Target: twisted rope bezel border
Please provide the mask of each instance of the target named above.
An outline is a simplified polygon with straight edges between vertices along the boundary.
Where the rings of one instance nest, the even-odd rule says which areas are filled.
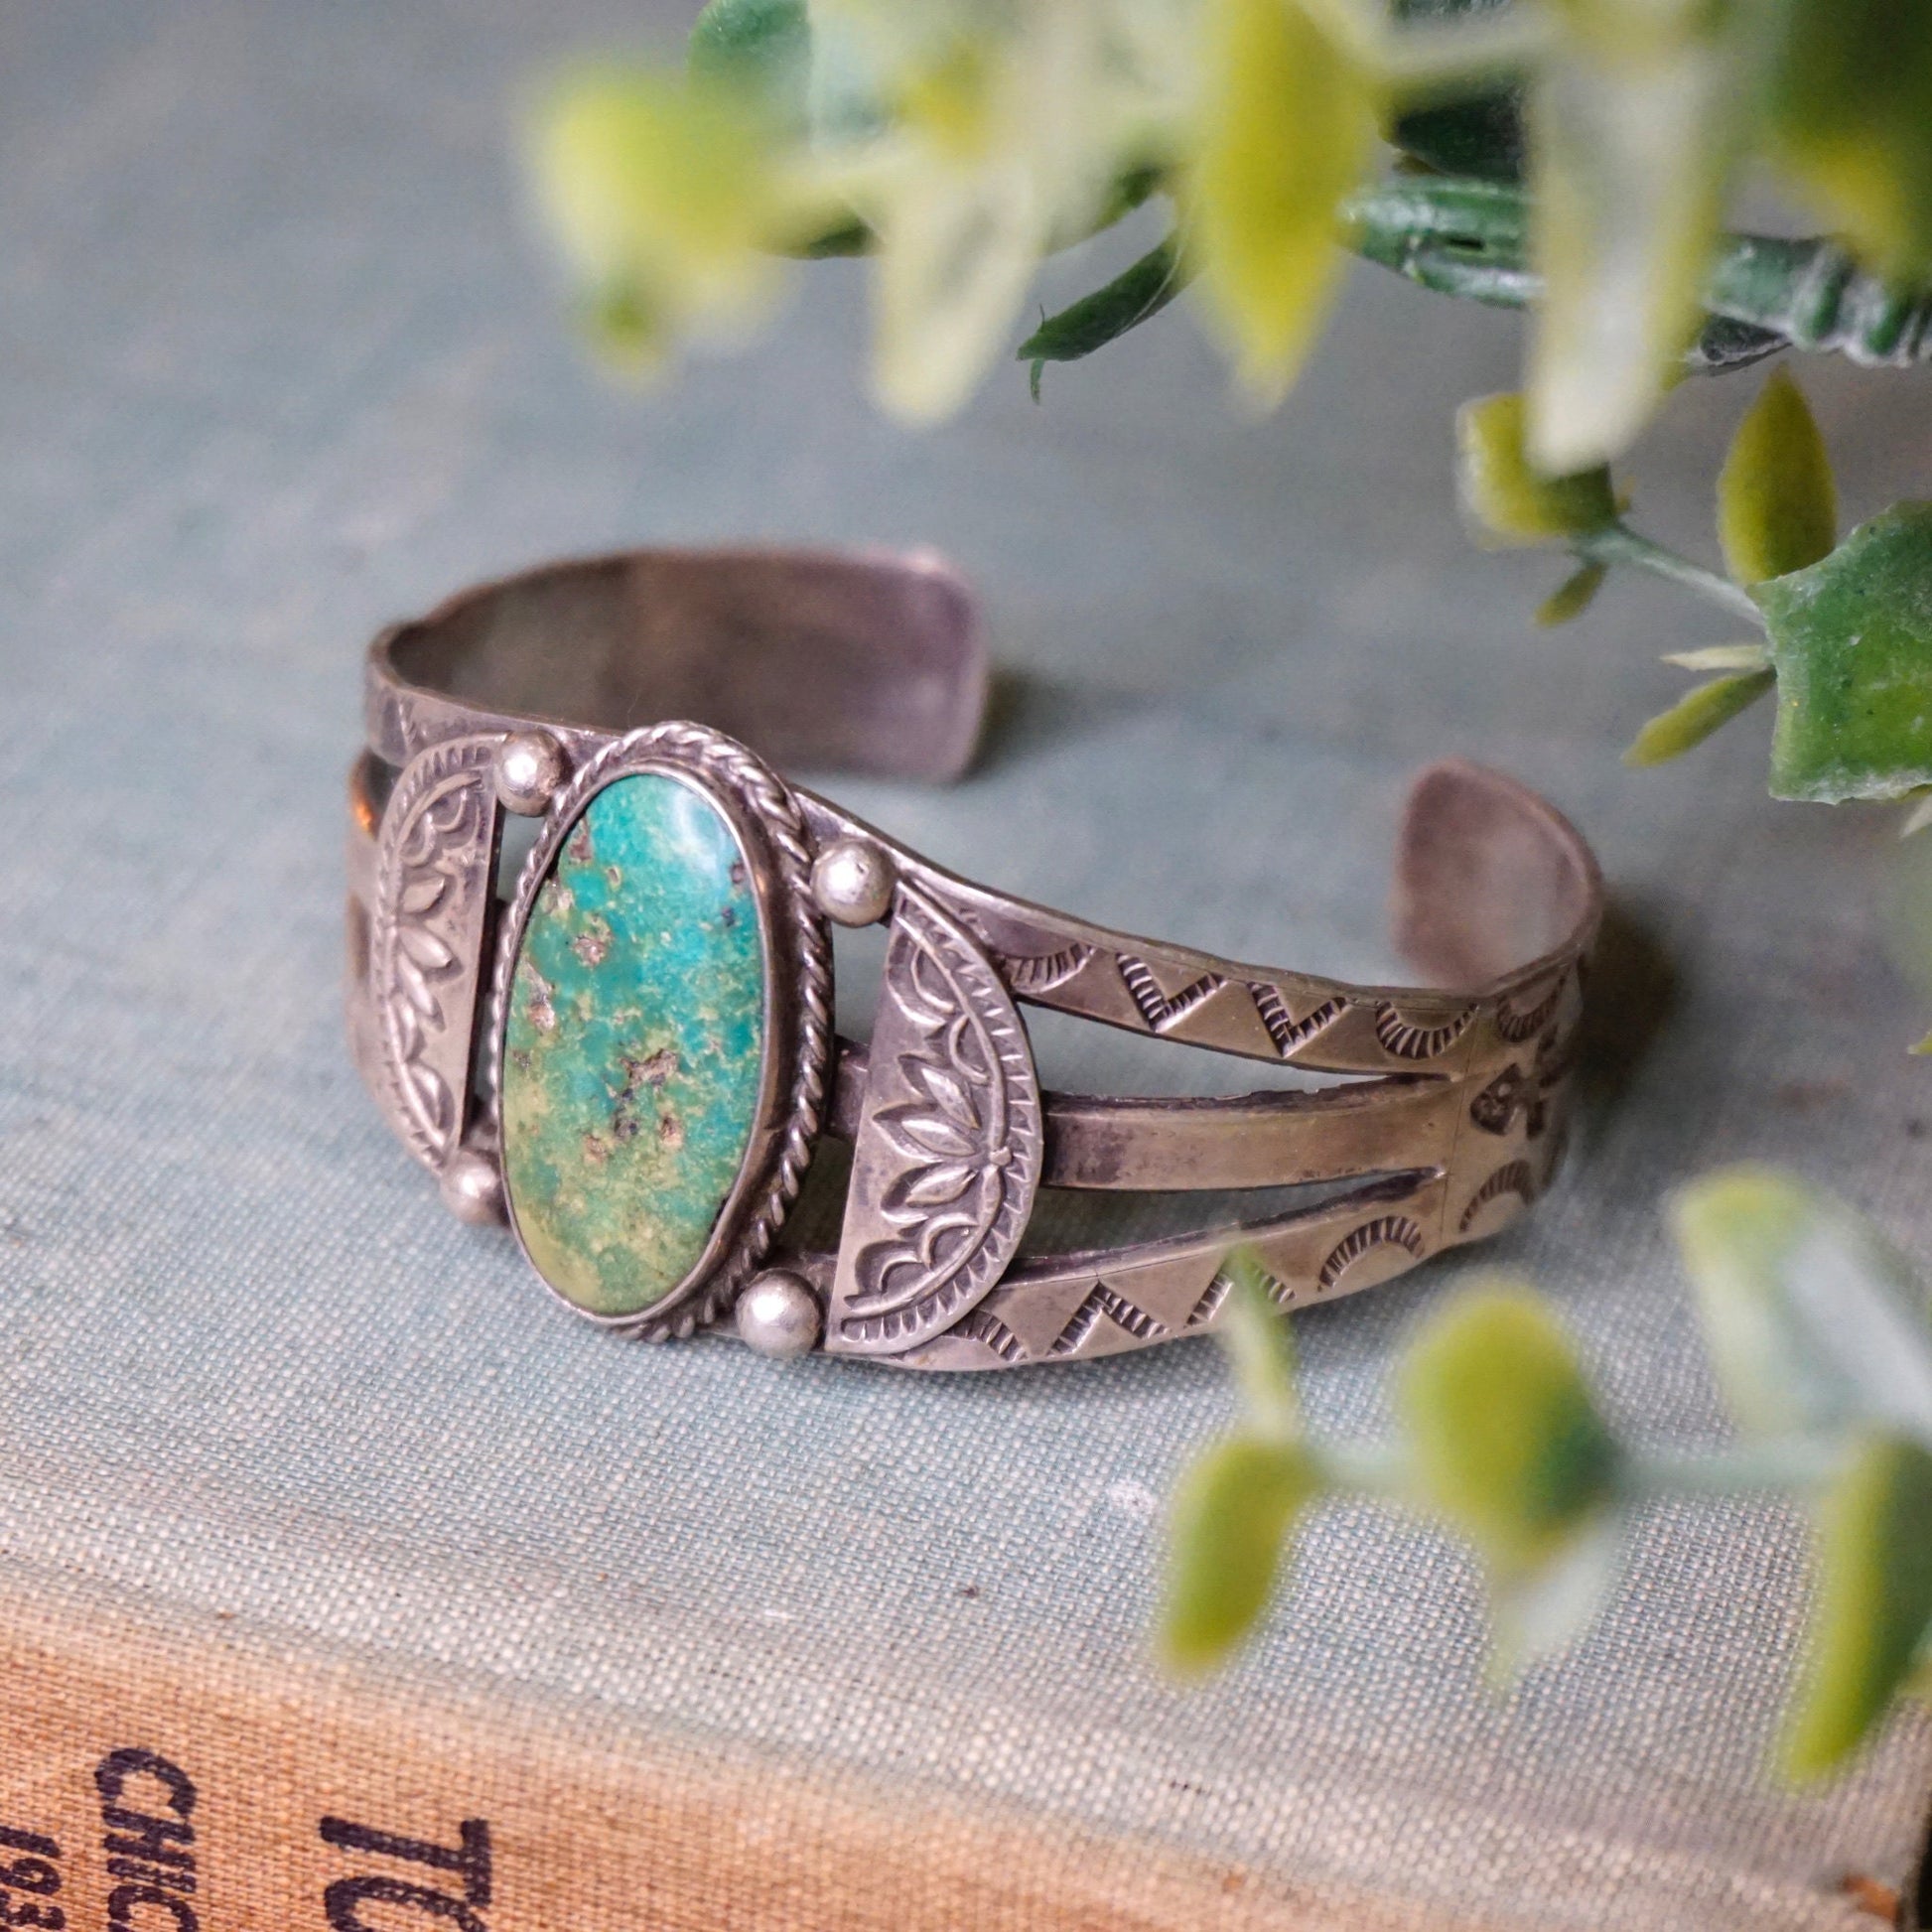
[[[671,720],[631,732],[600,749],[555,795],[522,867],[497,941],[491,981],[485,1060],[490,1131],[500,1165],[502,1052],[511,979],[529,909],[566,837],[596,793],[617,778],[655,767],[698,779],[726,805],[728,817],[762,840],[764,852],[750,852],[773,949],[767,964],[767,1056],[778,1056],[758,1132],[776,1136],[755,1167],[748,1163],[721,1211],[719,1226],[730,1230],[722,1253],[711,1254],[659,1305],[638,1314],[601,1316],[560,1301],[596,1324],[651,1342],[687,1337],[727,1312],[744,1281],[762,1263],[799,1192],[822,1124],[832,1039],[832,974],[829,935],[811,889],[812,847],[794,794],[772,768],[741,743],[698,723]]]

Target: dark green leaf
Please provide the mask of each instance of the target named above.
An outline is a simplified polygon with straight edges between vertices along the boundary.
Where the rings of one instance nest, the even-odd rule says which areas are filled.
[[[1173,1501],[1166,1594],[1159,1635],[1160,1649],[1170,1668],[1181,1674],[1197,1674],[1221,1662],[1259,1619],[1275,1587],[1286,1539],[1296,1514],[1316,1488],[1316,1478],[1303,1449],[1293,1444],[1242,1435],[1223,1442],[1198,1458],[1185,1473]]]
[[[1402,152],[1445,174],[1512,182],[1522,178],[1525,145],[1520,92],[1509,88],[1449,103],[1419,108],[1398,116],[1392,131],[1393,144]]]
[[[1912,1673],[1915,1657],[1932,1621],[1932,1453],[1915,1442],[1879,1437],[1862,1442],[1818,1506],[1818,1580],[1805,1675],[1790,1716],[1783,1750],[1785,1769],[1796,1778],[1816,1777],[1840,1764],[1872,1731]]]
[[[1032,363],[1036,397],[1038,371],[1045,362],[1077,360],[1104,346],[1165,308],[1187,284],[1190,272],[1179,257],[1173,237],[1167,238],[1106,285],[1043,321],[1016,351],[1018,359]]]
[[[1624,754],[1624,763],[1634,767],[1648,767],[1673,759],[1695,747],[1774,688],[1776,673],[1767,669],[1721,676],[1694,688],[1684,699],[1646,724]]]
[[[1769,786],[1775,796],[1835,802],[1855,798],[1893,798],[1932,781],[1932,503],[1903,503],[1860,526],[1831,554],[1809,568],[1758,584],[1751,593],[1765,615],[1780,689]]]
[[[1473,1542],[1501,1577],[1518,1577],[1550,1560],[1604,1502],[1614,1482],[1618,1452],[1587,1389],[1567,1336],[1539,1301],[1523,1290],[1495,1289],[1460,1296],[1430,1321],[1407,1350],[1398,1373],[1397,1403],[1410,1443],[1423,1499]]]
[[[1727,565],[1734,580],[1746,587],[1815,564],[1830,553],[1837,538],[1837,492],[1828,455],[1805,397],[1787,369],[1773,371],[1733,436],[1718,484],[1719,528]]]

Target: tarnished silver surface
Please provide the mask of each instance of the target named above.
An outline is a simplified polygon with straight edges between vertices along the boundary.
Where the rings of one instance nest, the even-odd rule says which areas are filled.
[[[917,889],[902,889],[896,905],[825,1335],[828,1352],[899,1355],[957,1322],[990,1293],[1015,1255],[1030,1216],[1042,1165],[1042,1108],[1026,1030],[1001,975],[969,932]]]
[[[1421,773],[1398,850],[1396,935],[1431,986],[1358,986],[1120,933],[951,875],[820,797],[789,785],[721,724],[799,761],[944,779],[966,762],[983,709],[986,661],[967,593],[934,558],[654,552],[554,567],[472,593],[376,640],[368,666],[369,749],[351,772],[349,1021],[357,1058],[393,1126],[429,1166],[500,1161],[493,1101],[505,987],[524,919],[560,841],[597,788],[629,771],[669,767],[704,784],[741,832],[768,929],[767,1027],[760,1123],[701,1264],[663,1305],[604,1323],[657,1339],[727,1322],[748,1280],[764,1298],[736,1310],[739,1332],[773,1354],[815,1346],[910,1368],[975,1369],[1097,1357],[1211,1328],[1221,1314],[1230,1247],[1252,1249],[1285,1308],[1352,1293],[1507,1224],[1547,1187],[1561,1159],[1570,1064],[1601,893],[1594,863],[1577,832],[1543,800],[1500,774],[1452,759]],[[1324,1087],[1201,1100],[1040,1094],[1018,1002],[1259,1062],[1344,1077]],[[1352,1181],[1313,1205],[1210,1211],[1193,1231],[1063,1256],[1022,1249],[1040,1187],[1211,1195]],[[853,924],[891,917],[882,996],[870,1046],[832,1040],[826,912]],[[822,1132],[853,1144],[842,1234],[835,1254],[787,1243],[784,1225]],[[500,921],[490,892],[503,807],[543,804],[539,833]],[[555,783],[535,734],[547,734],[575,775]],[[646,722],[657,705],[698,711],[712,722]],[[484,1032],[477,992],[487,975],[496,990]]]

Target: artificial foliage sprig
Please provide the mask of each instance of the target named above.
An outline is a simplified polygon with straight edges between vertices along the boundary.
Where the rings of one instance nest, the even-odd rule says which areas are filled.
[[[1776,690],[1770,788],[1779,796],[1830,801],[1914,796],[1932,777],[1932,510],[1903,503],[1837,542],[1834,488],[1815,426],[1789,378],[1773,378],[1738,430],[1719,485],[1725,576],[1582,501],[1684,370],[1726,371],[1790,347],[1902,367],[1932,358],[1932,12],[1922,0],[1795,0],[1721,8],[1677,0],[710,0],[692,35],[687,69],[595,68],[565,78],[534,119],[532,169],[591,332],[619,361],[648,367],[691,340],[741,337],[777,299],[786,256],[873,256],[876,389],[886,408],[916,421],[954,410],[1015,338],[1036,394],[1046,364],[1084,358],[1188,295],[1257,407],[1278,400],[1312,350],[1350,249],[1429,288],[1532,315],[1522,398],[1463,414],[1464,490],[1491,538],[1566,543],[1579,562],[1536,615],[1547,625],[1579,617],[1616,565],[1647,569],[1712,599],[1763,637],[1639,734],[1631,762],[1672,759]],[[1168,233],[1090,294],[1022,332],[1030,285],[1042,259],[1154,201],[1168,208]],[[1831,220],[1833,234],[1794,238],[1726,231],[1731,190],[1747,167],[1767,168],[1795,205]],[[1502,464],[1513,466],[1496,518],[1475,505],[1469,464]]]
[[[1527,459],[1522,398],[1506,394],[1466,403],[1457,416],[1457,486],[1476,539],[1491,546],[1567,546],[1579,566],[1537,613],[1541,622],[1562,622],[1580,614],[1613,565],[1641,568],[1696,593],[1759,630],[1754,640],[1667,654],[1667,662],[1718,673],[1643,728],[1625,756],[1630,763],[1649,766],[1680,756],[1775,690],[1769,789],[1778,797],[1827,801],[1910,798],[1932,781],[1932,504],[1898,503],[1838,540],[1837,486],[1822,438],[1796,380],[1778,368],[1740,420],[1718,478],[1715,511],[1726,575],[1712,571],[1635,530],[1604,467],[1564,479],[1542,476]]]
[[[1173,1670],[1191,1676],[1220,1665],[1257,1626],[1291,1567],[1296,1539],[1323,1497],[1363,1497],[1431,1518],[1470,1545],[1487,1577],[1498,1668],[1505,1675],[1575,1639],[1614,1587],[1631,1515],[1658,1497],[1755,1494],[1799,1499],[1815,1522],[1816,1577],[1809,1630],[1786,1709],[1778,1758],[1785,1775],[1802,1780],[1832,1771],[1872,1734],[1898,1697],[1932,1693],[1932,1324],[1925,1296],[1901,1257],[1845,1206],[1786,1175],[1747,1167],[1715,1173],[1679,1193],[1672,1214],[1714,1371],[1736,1431],[1735,1447],[1701,1453],[1622,1441],[1594,1401],[1575,1348],[1546,1303],[1525,1287],[1499,1281],[1454,1295],[1420,1324],[1393,1368],[1394,1442],[1327,1443],[1305,1432],[1296,1398],[1293,1357],[1275,1284],[1251,1254],[1232,1255],[1225,1344],[1241,1401],[1237,1427],[1189,1464],[1173,1497],[1160,1650]]]

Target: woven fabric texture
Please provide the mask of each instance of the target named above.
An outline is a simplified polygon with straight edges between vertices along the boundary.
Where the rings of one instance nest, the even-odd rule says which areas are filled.
[[[1231,1414],[1216,1350],[1194,1342],[1081,1370],[943,1381],[821,1362],[774,1366],[725,1344],[626,1348],[547,1303],[503,1240],[454,1225],[354,1084],[340,1032],[342,771],[357,735],[358,648],[376,624],[517,563],[619,543],[759,539],[940,544],[983,588],[1004,681],[987,758],[956,789],[838,784],[836,795],[948,865],[1115,923],[1316,970],[1385,976],[1385,866],[1406,774],[1448,751],[1496,763],[1549,793],[1596,840],[1621,913],[1571,1177],[1517,1232],[1298,1323],[1314,1425],[1344,1436],[1386,1427],[1385,1371],[1405,1327],[1479,1270],[1503,1265],[1555,1296],[1619,1426],[1668,1444],[1718,1441],[1723,1428],[1658,1206],[1689,1171],[1743,1155],[1790,1163],[1848,1194],[1930,1262],[1926,1072],[1901,1052],[1924,1017],[1883,963],[1876,928],[1891,828],[1878,816],[1767,802],[1760,719],[1666,771],[1625,772],[1616,749],[1683,684],[1657,652],[1727,639],[1726,626],[1671,593],[1617,583],[1574,631],[1536,634],[1527,618],[1556,564],[1470,552],[1449,499],[1449,410],[1513,379],[1514,326],[1358,270],[1312,376],[1275,421],[1245,425],[1191,324],[1174,315],[1029,399],[1016,366],[951,427],[914,438],[868,408],[858,271],[811,271],[766,345],[638,399],[614,391],[572,347],[507,161],[518,89],[559,55],[677,31],[619,0],[315,6],[298,0],[0,3],[0,656],[9,828],[0,873],[0,1556],[159,1614],[211,1612],[403,1685],[510,1686],[553,1725],[761,1757],[780,1776],[857,1773],[1110,1839],[1238,1862],[1295,1886],[1387,1896],[1417,1916],[1596,1928],[1852,1926],[1845,1875],[1906,1880],[1932,1786],[1932,1729],[1904,1719],[1846,1779],[1800,1798],[1773,1788],[1763,1762],[1803,1612],[1802,1526],[1768,1507],[1673,1506],[1643,1520],[1627,1586],[1574,1655],[1492,1694],[1476,1574],[1449,1542],[1364,1508],[1322,1515],[1286,1598],[1241,1664],[1199,1691],[1169,1688],[1146,1661],[1165,1495],[1181,1459]],[[1805,369],[1859,510],[1908,492],[1932,420],[1925,389],[1825,364]],[[1633,469],[1642,515],[1707,548],[1709,479],[1752,376],[1685,389]],[[1040,1028],[1047,1077],[1091,1089],[1245,1078],[1097,1029]],[[1059,271],[1069,294],[1111,254]]]

